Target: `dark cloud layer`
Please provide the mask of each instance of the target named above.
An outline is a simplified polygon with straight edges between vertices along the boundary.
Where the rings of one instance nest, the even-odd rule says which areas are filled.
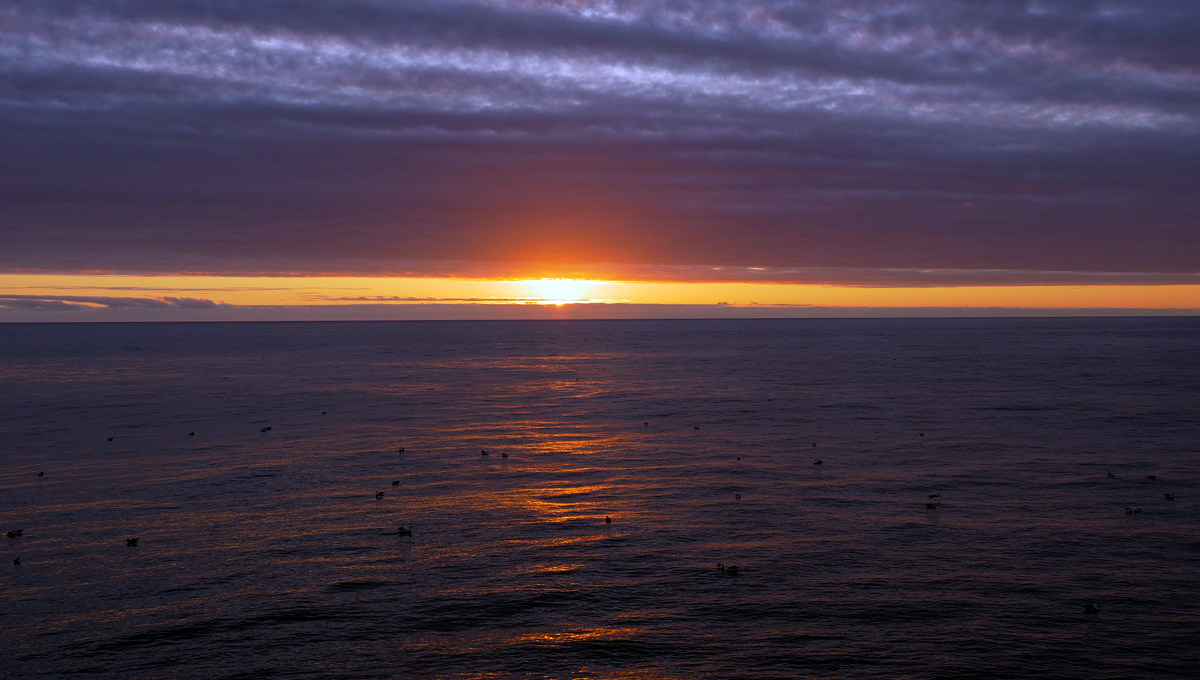
[[[436,2],[139,0],[79,2],[0,2],[0,268],[12,270],[459,275],[634,272],[659,278],[763,278],[744,268],[763,268],[777,280],[886,283],[926,270],[955,273],[953,281],[1078,282],[1192,282],[1200,255],[1200,6],[1193,1],[1055,2],[664,0]]]

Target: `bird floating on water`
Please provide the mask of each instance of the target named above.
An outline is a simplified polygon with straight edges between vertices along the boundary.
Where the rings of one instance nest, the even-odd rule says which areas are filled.
[[[817,460],[814,460],[814,465],[823,465],[823,460],[819,459],[815,459]]]
[[[40,477],[44,477],[44,473],[43,471],[39,471],[37,476]]]
[[[1111,472],[1109,472],[1108,474],[1107,472],[1107,477],[1111,478],[1115,478],[1115,474]]]
[[[411,529],[406,529],[401,525],[398,530],[398,536],[412,536],[412,532]]]
[[[395,480],[391,482],[392,486],[399,486],[400,483],[399,480]]]
[[[612,521],[610,516],[606,516],[605,519],[606,524],[611,524]]]
[[[376,500],[382,499],[385,495],[383,491],[377,491],[375,495]]]
[[[1143,511],[1139,508],[1133,508],[1127,507],[1126,506],[1125,511],[1126,514],[1131,514],[1140,513]]]
[[[20,558],[15,558],[13,561],[13,565],[19,565],[22,563],[21,562]]]
[[[487,456],[489,455],[487,451],[485,450],[481,450],[481,456]]]
[[[727,566],[718,563],[717,568],[719,572],[732,575],[737,575],[739,568],[733,565]]]
[[[126,547],[137,547],[139,543],[140,538],[126,538]]]
[[[1175,495],[1171,493],[1167,493],[1163,495],[1166,500],[1175,500],[1174,496]]]
[[[1145,478],[1149,480],[1156,480],[1158,476],[1154,475],[1146,475]]]
[[[931,494],[927,496],[931,499],[934,498],[940,498],[940,494]]]
[[[7,532],[7,538],[17,538],[23,536],[23,529],[19,529],[15,530],[11,530]]]
[[[112,442],[113,440],[112,436],[111,438],[110,436],[107,440],[107,441]]]
[[[1094,613],[1099,612],[1100,609],[1098,605],[1092,603],[1088,603],[1083,606],[1085,613]]]
[[[404,447],[399,447],[398,452],[399,453],[404,453],[405,449]]]
[[[503,452],[502,453],[502,458],[508,458],[508,454]]]
[[[739,494],[735,494],[735,500],[740,500],[741,498],[740,492]]]
[[[699,426],[694,426],[694,430],[698,430],[700,429]]]

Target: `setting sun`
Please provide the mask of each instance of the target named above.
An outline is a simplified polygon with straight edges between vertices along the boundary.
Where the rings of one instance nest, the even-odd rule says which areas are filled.
[[[561,305],[567,303],[607,302],[590,297],[596,287],[603,285],[606,282],[570,279],[552,279],[544,278],[539,280],[532,280],[523,282],[531,291],[531,297],[536,299],[538,304],[550,304]]]

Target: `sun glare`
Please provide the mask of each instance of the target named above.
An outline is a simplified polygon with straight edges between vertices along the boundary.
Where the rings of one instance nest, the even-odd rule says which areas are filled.
[[[581,303],[597,301],[590,298],[589,294],[599,282],[571,279],[543,279],[526,281],[532,292],[531,296],[540,304],[551,304],[560,305],[570,303]]]

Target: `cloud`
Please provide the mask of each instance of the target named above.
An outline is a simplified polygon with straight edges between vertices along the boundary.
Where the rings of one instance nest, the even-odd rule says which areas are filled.
[[[75,311],[93,308],[157,310],[171,309],[198,310],[229,306],[206,299],[169,297],[156,298],[142,297],[72,296],[53,296],[0,294],[0,307],[28,310],[61,312],[62,311]]]
[[[1194,275],[1200,256],[1200,70],[1200,9],[1191,1],[1011,3],[878,0],[686,0],[453,2],[338,0],[236,2],[16,0],[0,5],[0,236],[0,270],[437,275],[451,261],[460,274],[605,267],[666,272],[718,266],[741,271],[860,271],[873,281],[917,271],[1041,272],[1161,276]]]

